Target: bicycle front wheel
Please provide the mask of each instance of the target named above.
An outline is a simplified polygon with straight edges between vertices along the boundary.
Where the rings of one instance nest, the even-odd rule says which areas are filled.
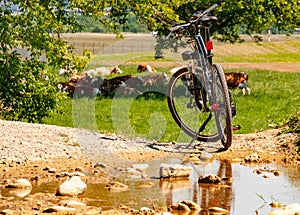
[[[203,142],[214,142],[220,140],[221,138],[218,127],[216,124],[217,121],[213,119],[213,112],[210,111],[208,107],[210,107],[209,101],[206,97],[205,89],[202,84],[201,80],[197,79],[196,75],[189,72],[187,68],[184,68],[174,73],[169,82],[167,92],[167,96],[168,106],[171,113],[175,121],[180,128],[188,135],[193,138]]]
[[[214,64],[212,68],[213,71],[212,76],[212,99],[211,97],[212,103],[212,109],[216,123],[217,128],[220,136],[220,139],[225,149],[227,149],[231,146],[232,142],[232,132],[233,134],[232,125],[232,115],[230,99],[229,93],[226,80],[224,74],[223,70],[220,64]]]

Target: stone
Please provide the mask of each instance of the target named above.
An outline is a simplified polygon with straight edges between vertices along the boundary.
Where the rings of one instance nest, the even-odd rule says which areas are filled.
[[[153,211],[149,208],[147,207],[144,207],[140,208],[139,212],[142,213],[150,213]]]
[[[76,196],[84,194],[87,188],[87,186],[78,176],[74,176],[69,179],[61,184],[58,188],[56,194],[56,195],[65,196]]]
[[[210,213],[215,214],[220,214],[218,215],[223,214],[227,214],[230,212],[228,210],[223,208],[217,207],[210,207],[209,210]]]
[[[125,191],[129,189],[130,188],[126,185],[122,183],[118,182],[110,182],[106,187],[108,190],[117,192],[120,191]]]
[[[71,177],[76,176],[85,177],[86,175],[80,172],[73,172],[69,173],[66,173],[67,176]]]
[[[148,188],[153,187],[154,184],[151,182],[147,182],[139,186],[141,188]]]
[[[76,167],[75,170],[75,172],[83,172],[84,170],[84,168],[82,167]]]
[[[274,170],[273,174],[276,176],[280,176],[281,174],[282,173],[278,170]]]
[[[18,188],[9,190],[9,193],[13,196],[20,198],[24,198],[30,194],[32,189],[31,187],[26,187],[28,188]]]
[[[57,169],[56,171],[56,168],[52,168],[48,169],[48,172],[51,173],[56,173]]]
[[[300,205],[298,203],[294,203],[282,208],[283,209],[278,209],[273,211],[268,214],[269,215],[293,215],[300,214]]]
[[[71,200],[67,202],[65,206],[70,207],[77,208],[84,207],[87,205],[84,203],[73,200]]]
[[[104,163],[96,163],[94,166],[94,168],[100,167],[101,168],[105,168],[108,166]]]
[[[19,179],[17,180],[13,183],[9,183],[9,184],[4,187],[6,188],[31,188],[32,186],[32,184],[26,179]]]
[[[149,166],[148,164],[144,163],[142,164],[134,164],[131,166],[139,171],[143,171],[142,172],[146,170]]]
[[[260,158],[257,153],[255,153],[250,155],[246,157],[245,157],[244,161],[247,163],[255,163],[259,162]]]
[[[125,171],[126,174],[132,176],[141,176],[141,172],[134,168],[127,168]]]
[[[7,209],[3,209],[5,210],[1,210],[0,213],[1,214],[7,215],[11,215],[15,214],[13,210]]]
[[[51,167],[47,166],[43,168],[44,171],[48,171],[50,168]]]
[[[209,175],[205,176],[200,176],[198,180],[198,183],[202,183],[213,184],[221,184],[222,179],[218,176],[214,175]]]
[[[189,177],[192,171],[192,169],[193,168],[178,164],[161,164],[159,174],[161,179],[162,178],[185,178]]]
[[[170,206],[169,210],[172,212],[173,211],[180,211],[184,213],[186,212],[190,212],[191,210],[186,204],[179,202],[178,203],[174,203],[176,204]]]
[[[201,210],[200,206],[196,203],[192,201],[186,200],[184,200],[180,202],[186,205],[191,209],[189,210],[196,211],[200,211]]]
[[[77,211],[75,208],[71,208],[63,206],[53,206],[43,211],[43,213],[50,213],[57,212],[57,213],[70,214],[68,213],[72,214]]]

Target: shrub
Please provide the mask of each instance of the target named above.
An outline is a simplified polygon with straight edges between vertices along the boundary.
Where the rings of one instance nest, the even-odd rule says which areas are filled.
[[[13,53],[2,54],[0,64],[0,99],[1,103],[0,116],[8,120],[20,120],[30,122],[41,122],[42,118],[49,115],[56,107],[58,100],[63,96],[58,94],[56,87],[51,81],[53,79],[50,74],[47,74],[45,67],[45,63],[32,59],[28,59],[24,61],[18,53],[12,52]]]

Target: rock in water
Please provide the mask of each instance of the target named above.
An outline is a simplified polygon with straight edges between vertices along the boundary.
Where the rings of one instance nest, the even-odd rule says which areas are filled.
[[[19,179],[17,180],[13,183],[8,184],[5,188],[31,188],[32,186],[30,182],[31,181],[29,181],[26,179]]]
[[[218,176],[214,175],[209,175],[205,176],[200,176],[198,180],[198,183],[202,183],[213,184],[221,184],[222,179]]]
[[[76,210],[75,208],[71,208],[62,206],[53,206],[43,211],[43,213],[51,213],[56,212],[60,214],[73,214],[77,211]]]
[[[60,185],[57,190],[56,195],[65,196],[75,196],[82,195],[86,190],[87,186],[78,176],[74,176],[72,177]]]
[[[192,171],[192,169],[193,168],[178,164],[161,164],[160,169],[160,173],[159,171],[160,177],[161,178],[184,178],[189,177]]]
[[[118,182],[111,182],[107,185],[106,186],[106,187],[108,190],[116,192],[121,191],[125,191],[129,189],[130,188],[126,185],[122,183]]]

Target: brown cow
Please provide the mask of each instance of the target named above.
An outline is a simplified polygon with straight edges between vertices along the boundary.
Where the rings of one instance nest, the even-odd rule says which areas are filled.
[[[117,66],[113,67],[113,68],[110,72],[110,74],[121,74],[124,72]]]
[[[59,83],[58,83],[57,87],[59,91],[64,92],[65,92],[69,95],[73,95],[76,87],[76,84],[72,82],[61,82]]]
[[[142,63],[138,65],[137,71],[141,73],[142,72],[156,72],[156,69],[155,71],[154,67],[151,66],[143,63]]]
[[[248,86],[248,74],[245,72],[232,72],[230,73],[225,73],[226,83],[227,81],[227,86],[230,88],[237,88],[237,87],[241,89],[244,97],[246,90],[249,96],[250,92],[250,88]]]
[[[77,73],[75,73],[69,77],[69,82],[76,83],[80,80],[84,80],[83,79],[87,81],[88,81],[93,78],[92,77],[90,74],[86,73],[81,74]]]

